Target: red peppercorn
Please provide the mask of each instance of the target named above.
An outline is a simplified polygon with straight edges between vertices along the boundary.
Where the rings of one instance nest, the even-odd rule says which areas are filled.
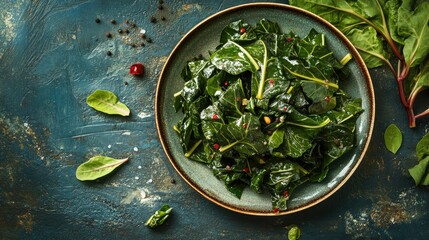
[[[288,37],[287,40],[289,42],[293,41],[294,39],[292,37]]]
[[[277,208],[274,208],[273,211],[275,214],[279,214],[280,212],[281,211]]]
[[[219,116],[217,114],[213,114],[212,116],[212,120],[218,120]]]
[[[283,192],[283,196],[286,198],[290,197],[289,196],[289,192],[287,190]]]
[[[246,28],[242,27],[243,28],[240,28],[239,32],[241,33],[239,34],[244,34],[246,32]]]
[[[283,111],[287,111],[287,107],[283,107]]]
[[[218,150],[220,147],[220,145],[216,143],[213,145],[213,146],[215,150]]]
[[[328,96],[326,96],[324,100],[327,102],[330,102],[331,98]]]
[[[224,86],[228,86],[229,84],[228,80],[227,82],[226,80],[224,83]]]
[[[244,167],[246,168],[243,168],[243,171],[247,173],[249,173],[250,172],[248,167]]]
[[[132,75],[142,75],[144,72],[144,68],[143,64],[139,63],[135,63],[137,64],[133,64],[130,68],[129,73]]]
[[[243,123],[243,126],[242,124],[243,129],[247,129],[248,126],[247,123]]]
[[[270,86],[273,86],[274,85],[274,81],[275,80],[271,79],[269,81]]]

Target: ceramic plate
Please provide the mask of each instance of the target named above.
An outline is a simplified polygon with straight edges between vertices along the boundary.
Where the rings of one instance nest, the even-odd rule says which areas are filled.
[[[283,32],[293,31],[302,37],[307,35],[312,28],[325,34],[326,44],[334,53],[338,60],[348,53],[353,54],[353,59],[346,66],[350,71],[350,77],[341,82],[342,86],[352,97],[362,97],[364,112],[357,121],[357,146],[350,152],[334,162],[328,175],[322,183],[312,183],[300,186],[294,193],[288,203],[288,210],[282,211],[280,215],[293,213],[313,206],[327,198],[340,188],[351,176],[362,160],[368,146],[373,129],[375,106],[374,94],[369,73],[362,59],[351,43],[333,26],[321,18],[307,11],[287,5],[271,3],[253,3],[230,8],[212,15],[190,30],[179,42],[173,50],[165,64],[159,78],[156,94],[155,104],[156,124],[161,143],[170,162],[180,175],[190,186],[209,200],[225,208],[245,214],[270,216],[279,215],[273,212],[269,194],[257,194],[246,187],[241,199],[235,198],[225,187],[223,182],[217,179],[205,165],[189,160],[184,157],[178,138],[172,127],[181,119],[182,114],[174,112],[173,101],[173,94],[181,90],[184,83],[180,77],[180,73],[189,59],[201,54],[208,59],[208,51],[214,49],[218,45],[221,31],[228,23],[241,19],[253,25],[263,17],[279,24]]]

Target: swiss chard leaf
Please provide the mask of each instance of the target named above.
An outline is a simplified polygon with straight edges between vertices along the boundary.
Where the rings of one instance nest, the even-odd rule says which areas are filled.
[[[346,35],[350,41],[352,41],[354,45],[359,51],[368,68],[374,68],[382,65],[386,62],[388,62],[389,56],[388,52],[384,48],[383,44],[383,40],[377,36],[377,32],[374,28],[367,26],[363,28],[354,28],[350,31]]]
[[[403,52],[405,59],[406,63],[411,67],[419,65],[426,57],[429,53],[429,45],[427,44],[429,41],[429,2],[422,2],[414,9],[413,7],[414,1],[409,0],[405,0],[401,6],[402,11],[398,13],[408,16],[406,20],[406,24],[402,30],[398,34],[408,37],[404,40],[404,45]]]

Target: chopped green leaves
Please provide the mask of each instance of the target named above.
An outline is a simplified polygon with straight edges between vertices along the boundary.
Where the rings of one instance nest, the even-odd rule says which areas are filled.
[[[399,128],[394,124],[390,124],[386,129],[384,134],[384,138],[385,144],[387,149],[394,154],[398,151],[402,144],[402,134]]]
[[[155,228],[163,224],[170,215],[173,209],[168,204],[164,204],[163,206],[152,215],[150,217],[144,225],[150,228]]]
[[[122,159],[115,159],[110,157],[102,156],[96,156],[91,158],[86,162],[82,164],[77,168],[76,173],[76,179],[83,181],[90,180],[94,180],[102,177],[110,173],[118,167],[124,163],[128,161],[128,158]]]
[[[130,115],[130,111],[126,105],[119,101],[117,96],[113,93],[109,91],[105,90],[95,90],[86,100],[87,104],[93,108],[101,112],[108,114],[120,115],[124,116],[128,116]]]
[[[340,87],[343,74],[342,69],[349,59],[348,54],[342,63],[335,58],[333,52],[326,47],[324,35],[312,29],[304,39],[292,33],[282,33],[280,25],[263,18],[254,27],[240,19],[226,26],[221,34],[221,43],[211,55],[209,59],[202,59],[188,62],[181,75],[185,82],[183,89],[173,95],[175,111],[183,113],[183,118],[174,126],[186,157],[191,160],[206,164],[212,171],[215,177],[224,182],[227,190],[239,199],[247,185],[257,193],[270,192],[273,211],[286,211],[289,198],[295,188],[308,181],[321,181],[326,177],[330,164],[340,157],[354,146],[356,120],[362,111],[362,101],[348,96]]]

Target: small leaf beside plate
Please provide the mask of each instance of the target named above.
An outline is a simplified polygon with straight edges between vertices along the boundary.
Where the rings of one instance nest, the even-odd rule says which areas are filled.
[[[105,90],[101,90],[97,89],[86,99],[86,103],[94,109],[107,114],[126,116],[130,116],[130,111],[128,107],[123,103],[119,101],[117,96],[113,93],[109,91]]]

